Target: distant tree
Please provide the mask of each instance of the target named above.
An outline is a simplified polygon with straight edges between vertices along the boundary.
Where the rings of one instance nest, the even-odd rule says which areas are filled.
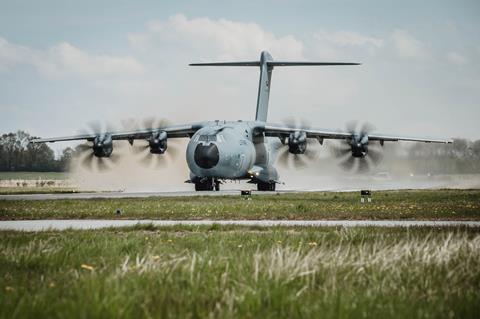
[[[21,131],[17,132],[4,134],[0,136],[0,171],[57,171],[64,167],[69,166],[65,164],[60,165],[61,160],[55,160],[54,152],[47,144],[33,144],[28,142],[32,138],[27,132]]]
[[[69,168],[71,162],[74,155],[75,150],[70,147],[68,147],[64,149],[60,158],[58,162],[59,170],[62,171],[67,171]]]
[[[6,134],[2,134],[0,143],[2,146],[2,169],[8,171],[14,171],[23,166],[22,156],[24,149],[20,141],[15,133],[10,133]]]
[[[25,166],[25,170],[40,171],[58,171],[58,164],[55,159],[54,152],[48,145],[44,144],[35,144],[29,143],[26,148],[25,160],[26,164]]]

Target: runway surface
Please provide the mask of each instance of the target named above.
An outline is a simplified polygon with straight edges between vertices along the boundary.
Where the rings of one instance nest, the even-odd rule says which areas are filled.
[[[240,190],[223,190],[221,191],[202,191],[198,192],[194,191],[155,192],[103,192],[81,193],[65,193],[33,194],[0,195],[0,200],[50,200],[73,199],[78,199],[117,198],[137,198],[160,197],[173,197],[196,196],[240,196]],[[258,195],[260,194],[273,195],[277,193],[292,193],[313,192],[305,190],[301,191],[291,190],[281,190],[283,191],[270,192],[252,191],[252,194]],[[345,192],[349,190],[341,190]]]
[[[480,221],[418,221],[384,220],[380,221],[366,220],[307,220],[303,221],[293,220],[23,220],[19,221],[0,221],[0,230],[35,231],[55,230],[78,229],[98,229],[112,227],[122,227],[139,225],[144,224],[152,224],[155,226],[173,226],[177,225],[198,226],[212,225],[216,224],[221,225],[256,226],[264,227],[281,226],[291,227],[296,226],[325,227],[364,227],[368,226],[379,227],[415,227],[419,226],[434,227],[461,226],[476,227],[480,227]]]

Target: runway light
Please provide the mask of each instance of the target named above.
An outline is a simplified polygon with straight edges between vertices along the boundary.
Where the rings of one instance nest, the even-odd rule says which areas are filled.
[[[251,200],[251,190],[241,190],[241,197],[248,200]]]
[[[362,190],[360,191],[361,199],[361,203],[364,203],[366,198],[367,202],[371,202],[372,198],[371,200],[371,191],[369,190]]]

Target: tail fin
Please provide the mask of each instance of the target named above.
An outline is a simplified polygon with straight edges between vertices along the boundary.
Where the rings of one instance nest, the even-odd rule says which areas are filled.
[[[269,98],[271,83],[271,79],[273,68],[276,66],[324,66],[347,65],[359,65],[360,63],[329,62],[290,62],[274,61],[271,55],[265,51],[261,52],[260,61],[236,62],[199,63],[188,64],[191,66],[260,66],[260,75],[257,102],[256,115],[255,120],[266,122],[267,118]]]

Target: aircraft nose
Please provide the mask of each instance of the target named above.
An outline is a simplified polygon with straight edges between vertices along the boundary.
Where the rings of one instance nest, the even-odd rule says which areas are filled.
[[[215,144],[204,145],[199,143],[196,147],[194,154],[194,158],[195,162],[198,166],[202,168],[207,169],[214,167],[219,161],[219,150]]]

